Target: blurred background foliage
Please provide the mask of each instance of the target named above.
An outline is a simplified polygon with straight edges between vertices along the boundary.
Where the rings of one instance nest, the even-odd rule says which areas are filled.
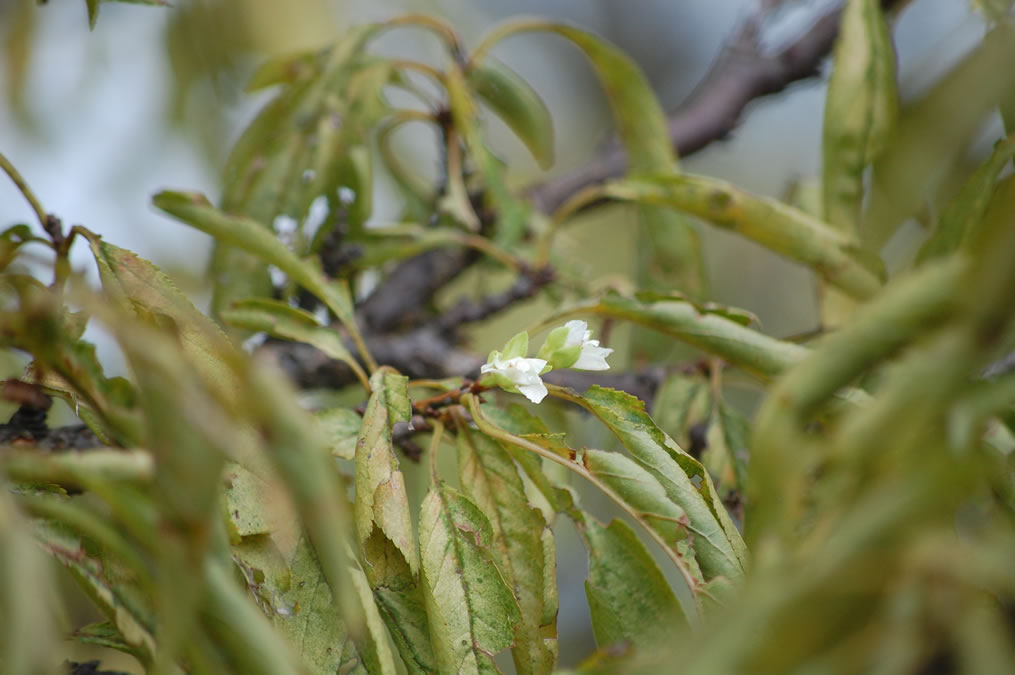
[[[282,3],[259,0],[180,1],[170,10],[104,2],[90,34],[86,2],[53,0],[40,7],[29,0],[7,0],[0,8],[4,68],[0,134],[7,155],[31,181],[49,209],[160,265],[205,310],[212,294],[204,275],[211,244],[201,232],[167,225],[149,206],[150,196],[167,185],[199,189],[217,202],[222,189],[218,173],[232,144],[269,95],[244,91],[252,72],[267,59],[327,45],[352,26],[410,11],[451,21],[469,45],[503,18],[518,14],[538,14],[582,25],[616,44],[640,65],[667,110],[676,107],[701,79],[735,25],[758,3],[729,0],[709,3],[521,2],[304,0]],[[885,225],[872,234],[890,273],[910,267],[948,202],[1004,135],[1003,111],[1015,119],[1015,96],[997,108],[990,92],[978,98],[982,80],[951,71],[982,40],[989,24],[1004,15],[1010,2],[912,1],[892,27],[904,124],[887,148],[904,159],[886,190]],[[752,103],[732,136],[681,162],[686,171],[723,178],[747,191],[781,198],[820,214],[821,142],[826,92],[824,78],[797,85],[778,97]],[[710,300],[750,310],[768,335],[786,337],[809,333],[823,323],[818,299],[823,290],[810,271],[735,235],[695,222],[706,256]],[[555,119],[555,175],[584,166],[611,137],[610,107],[589,66],[573,47],[546,36],[524,35],[498,46],[493,53],[532,84]],[[635,208],[612,204],[581,216],[582,225],[569,227],[558,242],[579,276],[629,289],[632,277],[653,283],[639,266]],[[573,665],[594,649],[581,588],[587,563],[576,534],[559,527],[558,567],[561,587],[561,665]],[[753,415],[761,390],[755,383],[730,377],[720,398],[698,385],[671,380],[660,401],[691,400],[697,415],[722,404],[724,443],[746,445],[743,415]],[[901,625],[925,603],[934,605],[931,615],[945,621],[952,596],[926,597],[910,579],[953,572],[939,542],[925,541],[894,571],[901,581],[894,607]],[[553,304],[545,299],[507,312],[473,330],[472,341],[478,353],[498,346],[519,329],[545,317]],[[504,124],[493,118],[487,127],[491,145],[509,166],[512,185],[519,187],[548,176]],[[436,182],[440,157],[433,131],[410,124],[396,136],[399,155],[419,175]],[[441,66],[441,45],[423,31],[402,31],[379,38],[371,47],[384,54]],[[609,338],[618,360],[677,362],[693,351],[656,341],[648,352],[630,352],[631,327],[617,324]],[[401,217],[403,201],[390,175],[377,171],[372,222],[389,223]],[[481,266],[445,290],[444,302],[504,285],[509,276]],[[607,433],[588,429],[576,412],[547,413],[572,435],[572,445],[604,446]],[[0,185],[0,224],[27,221],[19,194],[8,184]],[[123,358],[114,342],[90,327],[108,372],[116,373]],[[926,171],[906,193],[914,145],[926,146],[933,139]],[[5,353],[2,377],[20,377],[26,363]],[[94,275],[86,246],[74,249],[74,265]],[[407,481],[419,491],[429,476],[407,464]],[[883,649],[920,650],[916,637],[899,633],[898,644]],[[656,417],[663,428],[686,429],[686,419],[668,420],[665,406]],[[88,611],[82,597],[67,623],[81,625]],[[980,75],[1001,78],[1002,63],[987,63]],[[10,540],[22,547],[21,524],[14,522]],[[582,496],[590,507],[611,513],[590,494]],[[993,575],[1003,563],[989,558],[982,565]],[[59,591],[73,597],[78,591],[63,579]],[[987,616],[992,610],[973,606],[968,616]],[[110,659],[108,667],[130,669],[133,664]],[[883,208],[875,185],[870,208]],[[791,617],[785,630],[807,632]],[[787,19],[787,37],[801,29]]]

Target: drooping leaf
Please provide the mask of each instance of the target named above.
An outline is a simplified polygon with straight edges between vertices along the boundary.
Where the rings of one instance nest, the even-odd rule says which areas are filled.
[[[153,202],[157,207],[192,226],[213,236],[218,241],[225,242],[250,252],[266,263],[276,265],[293,281],[304,287],[320,299],[356,337],[358,333],[352,313],[352,302],[347,286],[326,279],[317,261],[301,259],[266,229],[248,218],[229,215],[211,206],[205,197],[199,194],[163,191],[154,197]]]
[[[77,629],[72,633],[71,637],[78,642],[117,650],[137,657],[138,653],[136,649],[125,642],[119,631],[110,620],[89,624]]]
[[[447,71],[445,82],[448,94],[448,99],[456,130],[460,133],[483,181],[483,194],[497,214],[497,228],[494,237],[498,244],[508,247],[517,245],[525,235],[531,207],[512,192],[507,183],[503,163],[487,146],[481,132],[477,103],[462,70],[455,66]],[[460,195],[464,199],[468,198],[464,195]],[[471,214],[471,206],[467,209]]]
[[[554,163],[554,142],[553,123],[546,105],[528,83],[501,61],[489,57],[467,70],[467,79],[477,95],[506,123],[523,142],[543,169],[548,169]]]
[[[517,672],[526,674],[548,673],[553,670],[557,657],[556,622],[556,569],[546,569],[547,547],[554,548],[553,535],[539,510],[532,507],[525,495],[524,486],[511,457],[497,442],[481,433],[461,427],[458,432],[458,462],[460,483],[464,492],[489,519],[493,537],[493,550],[506,584],[513,589],[522,616],[515,629],[515,642],[512,651]]]
[[[589,572],[585,585],[596,642],[601,649],[626,642],[649,650],[663,644],[674,635],[674,628],[682,623],[682,613],[676,597],[646,548],[627,524],[616,519],[605,528],[590,516],[585,516],[577,522],[589,555]]]
[[[564,308],[544,321],[543,325],[556,323],[565,318],[591,314],[627,320],[644,325],[722,358],[763,378],[773,378],[798,361],[809,351],[805,347],[775,339],[743,325],[739,314],[732,318],[729,310],[698,305],[677,294],[669,296],[654,294],[630,297],[611,292],[598,299]]]
[[[449,487],[442,485],[431,489],[421,505],[419,542],[421,555],[421,575],[432,643],[439,671],[463,673],[499,673],[492,657],[514,643],[515,627],[520,619],[519,605],[495,563],[492,530],[488,519],[476,505]]]
[[[966,181],[958,193],[947,205],[941,215],[936,230],[920,249],[917,259],[920,263],[950,254],[959,248],[964,240],[975,228],[986,212],[999,175],[1015,154],[1015,132],[996,145],[992,154]]]
[[[880,262],[870,257],[858,258],[862,255],[857,249],[857,241],[799,210],[771,198],[750,194],[720,179],[684,174],[644,174],[605,184],[595,192],[598,196],[628,201],[665,206],[695,215],[715,225],[737,233],[791,259],[811,267],[828,282],[857,298],[864,299],[876,293],[881,285]],[[561,218],[579,203],[563,206]]]
[[[906,218],[914,214],[939,187],[949,165],[961,156],[988,115],[1015,90],[1015,70],[1009,67],[1015,59],[1015,24],[1006,20],[993,27],[979,46],[971,51],[927,94],[909,107],[900,119],[897,131],[875,164],[869,207],[860,234],[867,250],[880,250]],[[963,101],[960,107],[954,106],[955,101]]]
[[[231,308],[223,309],[220,313],[221,319],[238,328],[255,332],[265,332],[275,337],[312,345],[331,358],[344,362],[355,371],[360,370],[359,364],[346,347],[339,333],[328,327],[322,326],[313,314],[291,306],[284,302],[265,299],[252,299],[235,302]]]
[[[854,237],[858,235],[863,197],[863,172],[885,145],[893,132],[898,114],[898,95],[895,77],[895,56],[890,32],[879,3],[874,0],[851,0],[843,11],[826,101],[823,135],[823,208],[826,222]]]
[[[635,461],[647,470],[662,485],[667,497],[684,511],[689,521],[687,527],[694,539],[694,553],[706,580],[720,575],[735,580],[742,576],[747,560],[747,552],[740,534],[727,513],[704,467],[684,451],[652,421],[645,411],[643,402],[624,392],[593,386],[584,395],[566,394],[567,398],[584,407],[598,417],[622,442]]]
[[[379,88],[392,72],[389,65],[381,76],[353,79],[361,73],[377,74],[376,61],[363,57],[364,44],[383,27],[378,23],[351,28],[335,45],[310,55],[297,55],[286,64],[271,62],[255,75],[254,86],[279,82],[291,68],[291,79],[262,110],[237,141],[225,166],[222,208],[228,212],[246,215],[270,232],[277,215],[288,215],[301,225],[314,199],[334,192],[341,182],[341,168],[351,144],[357,144],[376,119],[377,106],[352,108],[363,99],[379,100]],[[212,307],[216,312],[238,299],[269,296],[271,288],[265,261],[217,242],[210,268],[216,283]]]
[[[704,578],[695,557],[695,543],[689,532],[689,520],[683,510],[669,498],[665,490],[652,474],[630,458],[618,453],[587,449],[580,454],[579,461],[595,476],[612,489],[637,512],[640,517],[651,529],[655,531],[680,560],[684,567],[682,580],[687,583],[686,591],[677,598],[688,605],[682,609],[684,616],[696,616],[699,610],[694,605],[699,602],[697,595],[699,586],[704,584]]]

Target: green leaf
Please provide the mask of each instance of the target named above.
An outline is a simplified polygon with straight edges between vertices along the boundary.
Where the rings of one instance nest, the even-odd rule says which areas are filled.
[[[101,0],[86,0],[87,13],[88,13],[89,28],[93,30],[97,19],[98,13]]]
[[[645,411],[643,402],[629,394],[593,385],[583,396],[569,393],[567,397],[596,415],[622,442],[635,461],[647,470],[663,487],[667,497],[684,511],[689,521],[687,526],[694,538],[694,553],[706,580],[722,575],[734,580],[742,576],[747,560],[747,552],[740,534],[727,513],[707,473],[699,462],[686,453],[652,421]]]
[[[390,77],[392,66],[362,56],[365,43],[383,27],[378,23],[352,28],[333,46],[310,55],[298,56],[288,64],[296,72],[245,130],[231,152],[224,171],[224,192],[221,205],[227,212],[245,214],[270,232],[277,215],[289,215],[302,224],[311,204],[318,196],[333,194],[341,182],[341,167],[346,161],[350,146],[360,144],[368,129],[376,123],[382,113],[379,90]],[[210,267],[216,283],[212,306],[215,312],[240,298],[270,296],[271,286],[265,262],[236,249],[216,243]],[[278,81],[287,66],[272,62],[255,76],[254,86]]]
[[[823,137],[823,200],[825,221],[852,236],[858,235],[863,197],[863,172],[885,146],[894,129],[898,115],[898,95],[895,77],[896,64],[891,34],[880,5],[876,0],[850,0],[843,11],[826,101]]]
[[[746,327],[738,320],[730,320],[729,310],[699,306],[676,294],[667,296],[658,294],[629,297],[610,292],[601,298],[565,308],[545,320],[542,325],[558,323],[562,319],[592,314],[626,320],[647,326],[726,360],[754,374],[766,379],[774,378],[809,352],[805,347],[773,338]]]
[[[476,505],[447,486],[441,485],[431,489],[421,505],[420,526],[421,576],[432,641],[439,671],[463,673],[499,673],[492,657],[514,643],[515,626],[521,618],[518,604],[494,561],[493,533],[488,519]]]
[[[356,491],[355,516],[359,541],[364,547],[372,582],[376,584],[387,577],[387,571],[377,568],[393,555],[400,555],[402,564],[408,565],[410,576],[417,574],[418,553],[411,523],[404,478],[398,467],[398,461],[393,449],[391,431],[393,423],[409,420],[410,414],[406,385],[407,378],[386,370],[380,370],[371,377],[372,392],[363,419],[363,423],[356,449]],[[371,550],[375,546],[385,549],[382,556],[381,550]]]
[[[427,619],[419,581],[419,554],[410,516],[405,481],[392,445],[392,426],[397,422],[410,420],[411,406],[407,391],[407,378],[387,369],[380,369],[370,378],[372,393],[365,410],[355,454],[356,503],[355,508],[356,529],[366,565],[367,578],[377,597],[380,609],[404,662],[411,672],[433,672],[434,658],[432,647],[428,643]]]
[[[966,181],[958,193],[948,204],[942,213],[936,230],[920,249],[917,259],[920,263],[947,255],[957,250],[983,217],[993,195],[997,180],[1002,171],[1015,154],[1015,132],[996,144],[992,154]]]
[[[517,435],[547,447],[551,434],[543,421],[518,404],[512,404],[505,409],[492,404],[483,404],[482,409],[484,415],[499,427]],[[540,492],[554,511],[559,510],[557,501],[558,493],[544,471],[541,459],[533,454],[503,443],[501,447],[521,466],[525,474]]]
[[[362,418],[354,410],[336,407],[325,409],[315,412],[314,416],[333,455],[348,460],[353,460],[356,452],[356,443],[362,427]]]
[[[1005,20],[989,32],[979,47],[971,51],[921,99],[908,106],[898,125],[898,131],[875,163],[869,208],[860,234],[868,250],[878,250],[888,241],[905,219],[915,213],[939,188],[949,166],[960,158],[986,119],[1015,89],[1015,70],[1009,66],[1015,61],[1015,24]]]
[[[501,359],[506,361],[518,357],[527,357],[528,353],[528,333],[524,331],[512,337],[504,346],[501,355]]]
[[[589,555],[589,571],[585,586],[597,646],[604,647],[626,642],[645,649],[655,648],[673,639],[674,627],[683,624],[683,616],[678,601],[662,573],[641,541],[626,523],[615,519],[606,528],[592,518],[586,516],[577,522]]]
[[[357,650],[349,644],[351,638],[309,542],[304,536],[286,559],[291,580],[287,590],[277,595],[271,616],[274,625],[284,633],[314,674],[330,674],[339,672],[356,664],[355,659],[361,659],[370,672],[394,673],[393,656],[387,648],[384,630],[362,571],[355,567],[351,569],[352,587],[343,591],[356,594],[367,610],[366,615],[367,637],[363,642],[368,648]]]
[[[509,453],[497,442],[483,434],[462,427],[458,434],[458,463],[460,484],[464,492],[489,519],[493,536],[493,549],[505,582],[514,592],[522,616],[515,629],[515,643],[512,649],[516,669],[519,674],[550,673],[555,665],[557,653],[556,624],[556,569],[546,567],[547,548],[554,549],[553,536],[540,511],[529,504],[521,478]]]
[[[139,653],[135,648],[125,642],[119,631],[113,623],[108,621],[104,621],[86,625],[77,629],[71,634],[72,638],[78,642],[116,650],[138,657]]]
[[[155,206],[175,217],[223,242],[239,247],[255,255],[266,263],[276,265],[294,282],[302,286],[321,300],[356,337],[358,333],[353,315],[352,301],[347,287],[326,278],[316,260],[301,259],[266,229],[249,218],[229,215],[211,206],[204,196],[196,193],[186,193],[163,191],[152,198]]]
[[[467,80],[475,92],[514,132],[523,142],[543,169],[548,169],[554,162],[554,138],[552,118],[544,102],[526,81],[499,60],[487,57],[482,63],[474,64],[467,72]]]
[[[313,314],[291,306],[284,302],[259,298],[235,302],[231,308],[222,310],[220,314],[222,319],[237,328],[257,332],[265,332],[275,337],[312,345],[329,357],[344,362],[355,371],[360,370],[360,365],[346,347],[340,334],[331,328],[321,325]]]
[[[873,260],[859,259],[856,240],[801,211],[772,198],[750,194],[723,180],[701,176],[669,174],[635,175],[627,179],[607,183],[596,190],[596,196],[666,206],[700,217],[719,227],[733,231],[791,259],[811,267],[828,282],[856,298],[865,299],[875,294],[881,286],[879,263]],[[581,201],[575,201],[562,207],[563,217]],[[580,195],[575,200],[584,200],[589,197]]]
[[[178,338],[187,362],[197,368],[208,385],[233,398],[238,385],[233,371],[227,363],[235,356],[235,349],[218,325],[194,307],[190,301],[157,266],[131,252],[106,242],[99,236],[83,228],[77,228],[89,242],[97,264],[104,291],[119,307],[140,318],[158,325],[164,325],[168,317]]]
[[[683,562],[693,582],[703,585],[705,581],[695,559],[693,538],[689,536],[689,520],[683,509],[672,501],[661,484],[651,473],[629,458],[618,453],[587,449],[579,455],[578,461],[607,485],[638,513],[643,520],[658,534]],[[682,614],[685,618],[698,615],[700,610],[694,605],[699,602],[697,585],[686,586],[686,592],[677,598],[690,606],[683,607]]]
[[[677,161],[669,136],[665,114],[649,83],[635,62],[621,50],[596,36],[571,26],[543,21],[525,19],[500,27],[482,46],[488,48],[495,41],[512,34],[525,31],[550,31],[568,39],[582,51],[593,67],[602,85],[613,114],[618,136],[627,153],[629,172],[669,173],[677,170]],[[677,288],[693,296],[700,294],[705,287],[705,275],[697,236],[687,219],[647,205],[639,210],[639,268],[642,272],[639,276],[644,285],[651,281],[650,269],[661,273],[666,290]]]
[[[516,246],[526,233],[531,209],[527,203],[516,196],[507,184],[503,164],[486,145],[481,133],[478,107],[463,73],[459,67],[452,67],[446,73],[445,84],[456,131],[461,135],[483,181],[483,194],[496,213],[497,230],[494,237],[498,244],[508,247]],[[458,195],[464,200],[466,195]]]

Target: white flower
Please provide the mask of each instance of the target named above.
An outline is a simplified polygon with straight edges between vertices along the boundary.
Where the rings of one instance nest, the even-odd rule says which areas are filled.
[[[519,357],[502,360],[500,354],[496,353],[492,357],[491,362],[484,364],[481,368],[481,373],[486,374],[492,373],[502,386],[506,384],[512,386],[534,403],[539,403],[547,394],[547,390],[539,375],[547,363],[544,359]]]
[[[576,362],[569,367],[582,370],[609,370],[609,365],[605,360],[608,355],[612,353],[613,349],[600,347],[598,340],[591,340],[591,331],[587,329],[586,322],[578,320],[567,321],[565,327],[568,331],[564,347],[580,346],[580,353]]]

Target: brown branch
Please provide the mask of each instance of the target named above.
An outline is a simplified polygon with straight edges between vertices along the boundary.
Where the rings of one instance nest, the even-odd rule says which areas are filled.
[[[784,91],[789,85],[818,75],[821,63],[831,50],[839,29],[841,9],[834,9],[817,18],[811,27],[786,46],[767,53],[763,46],[768,40],[770,10],[764,10],[748,19],[724,46],[708,73],[684,103],[668,116],[668,128],[670,140],[679,156],[685,157],[729,136],[737,126],[747,105],[753,100]],[[541,212],[551,213],[581,189],[621,175],[626,169],[626,153],[615,145],[578,170],[527,188],[527,195]],[[889,1],[882,4],[889,6],[903,3]]]

